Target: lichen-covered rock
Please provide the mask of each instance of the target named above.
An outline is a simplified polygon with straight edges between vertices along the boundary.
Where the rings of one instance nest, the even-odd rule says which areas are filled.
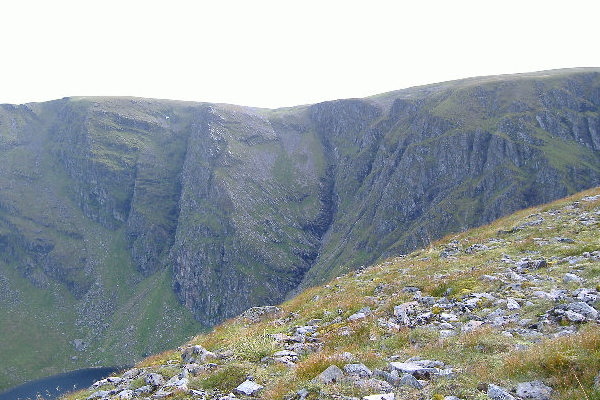
[[[539,380],[534,381],[518,383],[516,390],[516,395],[523,399],[540,400],[551,400],[552,389]]]

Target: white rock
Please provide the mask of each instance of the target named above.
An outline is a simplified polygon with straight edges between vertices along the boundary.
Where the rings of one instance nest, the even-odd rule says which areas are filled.
[[[487,394],[490,399],[495,400],[515,400],[515,397],[511,395],[504,389],[496,385],[490,384],[488,387]]]
[[[572,273],[566,273],[563,278],[563,282],[567,283],[572,282],[579,283],[583,282],[583,279],[577,275]]]
[[[508,298],[507,301],[507,308],[510,310],[516,310],[521,308],[521,307],[516,300],[512,298]]]
[[[443,321],[451,322],[455,322],[459,320],[459,319],[455,314],[451,313],[441,313],[440,315],[440,319]]]
[[[396,398],[395,397],[394,393],[388,393],[386,394],[378,394],[366,396],[363,397],[363,400],[393,400]]]
[[[251,396],[257,393],[264,388],[262,385],[258,384],[255,382],[250,380],[246,380],[236,388],[235,388],[234,392],[244,395]]]
[[[550,400],[553,389],[538,380],[535,381],[519,383],[517,386],[516,391],[516,395],[524,399],[541,400]]]
[[[569,321],[574,322],[584,322],[586,319],[587,318],[583,315],[579,313],[569,310],[565,312],[565,316]]]

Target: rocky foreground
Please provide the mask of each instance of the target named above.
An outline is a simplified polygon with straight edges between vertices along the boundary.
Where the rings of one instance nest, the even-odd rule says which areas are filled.
[[[255,307],[176,350],[153,356],[120,375],[96,382],[91,388],[65,397],[69,399],[281,399],[363,399],[367,400],[414,399],[450,400],[465,399],[600,399],[600,299],[600,188],[536,209],[526,210],[488,226],[450,237],[421,250],[338,278],[323,287],[312,288],[280,306]]]

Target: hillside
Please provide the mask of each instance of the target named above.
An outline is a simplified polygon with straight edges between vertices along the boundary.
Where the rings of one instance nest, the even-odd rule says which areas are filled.
[[[0,365],[0,389],[38,376],[95,365],[123,365],[180,342],[251,307],[279,303],[294,293],[390,256],[407,253],[449,233],[485,224],[509,213],[600,185],[600,69],[575,69],[506,76],[475,78],[396,91],[364,99],[349,99],[275,110],[228,105],[133,98],[77,97],[42,103],[0,106],[0,335],[0,352],[12,362]]]
[[[97,382],[92,388],[64,397],[62,400],[153,398],[186,399],[242,399],[252,397],[266,399],[431,399],[435,400],[478,399],[600,399],[600,300],[600,187],[541,207],[527,209],[483,227],[447,237],[426,248],[341,276],[322,286],[312,288],[279,306],[252,308],[175,350],[153,355],[123,374]]]

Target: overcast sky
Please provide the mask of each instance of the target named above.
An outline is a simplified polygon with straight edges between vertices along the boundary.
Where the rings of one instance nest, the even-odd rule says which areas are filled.
[[[473,1],[455,0],[423,1],[246,0],[242,1],[151,0],[10,0],[2,3],[0,25],[1,42],[0,83],[0,104],[50,100],[67,96],[94,95],[134,96],[231,103],[251,106],[272,107],[290,106],[339,98],[360,97],[417,85],[473,76],[533,71],[567,67],[600,66],[598,21],[600,8],[595,0],[536,1],[532,0]]]

